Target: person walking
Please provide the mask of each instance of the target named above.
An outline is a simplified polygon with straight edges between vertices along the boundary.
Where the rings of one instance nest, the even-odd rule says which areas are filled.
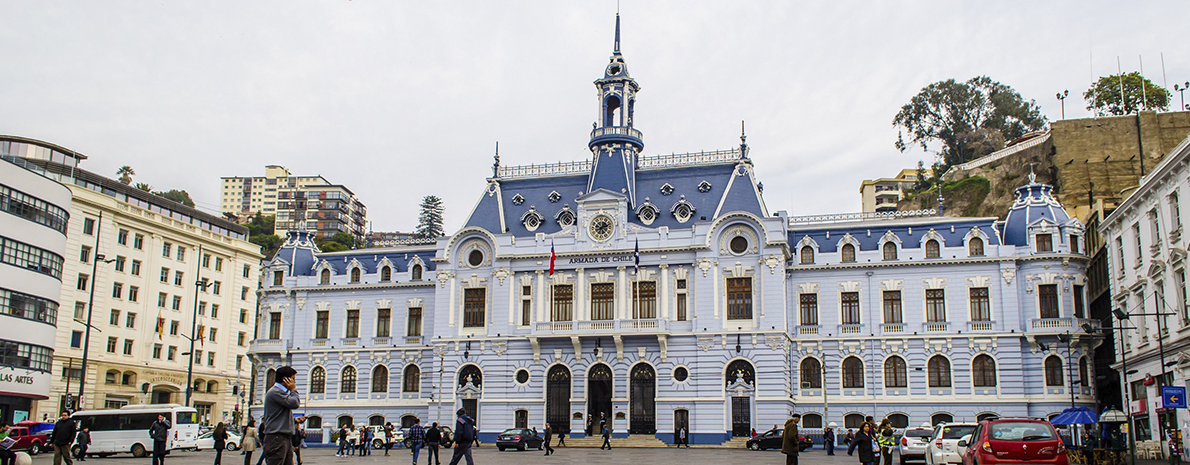
[[[348,455],[352,456],[356,455],[357,449],[358,436],[358,432],[352,424],[348,426],[347,438],[349,445],[349,450]]]
[[[153,441],[153,465],[164,465],[167,449],[166,445],[169,437],[169,431],[172,426],[170,422],[163,414],[159,414],[157,420],[150,425],[149,431],[149,435]]]
[[[602,450],[606,449],[607,450],[611,450],[610,440],[611,434],[611,428],[605,424],[602,428],[602,433],[603,442],[600,448]]]
[[[393,438],[393,432],[394,428],[391,422],[386,422],[385,426],[383,431],[384,437],[385,456],[390,456],[390,451],[392,446]]]
[[[467,465],[473,465],[473,461],[471,448],[476,435],[475,428],[475,422],[467,414],[465,409],[458,409],[457,414],[458,418],[455,425],[454,452],[449,465],[457,465],[461,459],[465,458]]]
[[[416,465],[418,461],[420,451],[423,446],[425,439],[425,432],[424,428],[420,423],[420,418],[414,417],[414,425],[410,427],[409,436],[408,438],[412,454],[412,463]]]
[[[228,435],[226,431],[226,427],[223,422],[218,422],[212,434],[212,438],[214,441],[215,457],[213,465],[221,465],[222,452],[226,449],[226,442]]]
[[[677,441],[676,442],[676,446],[680,448],[683,444],[684,445],[689,448],[687,432],[686,428],[687,427],[683,426],[679,428]]]
[[[437,422],[433,422],[430,429],[426,431],[425,439],[427,450],[427,465],[440,465],[439,449],[439,445],[442,439],[442,432]]]
[[[545,451],[544,455],[549,456],[554,451],[550,444],[552,439],[553,431],[551,425],[547,422],[544,429],[544,439],[543,444]]]
[[[569,426],[568,424],[559,429],[557,447],[565,447],[565,443],[564,441],[566,437],[569,433]]]
[[[292,438],[296,434],[295,425],[304,422],[305,417],[295,418],[292,411],[300,406],[300,398],[296,390],[296,370],[289,366],[283,366],[276,371],[275,376],[278,381],[268,389],[265,396],[261,426],[261,432],[264,436],[263,454],[268,465],[293,465],[294,455]]]
[[[848,428],[847,433],[845,436],[844,440],[844,444],[849,446],[853,441],[854,439],[854,433],[852,429]]]
[[[879,447],[876,442],[872,424],[866,422],[861,425],[859,433],[855,435],[848,448],[848,455],[852,456],[854,451],[858,450],[859,454],[859,462],[863,465],[875,465],[876,455]]]
[[[302,465],[302,462],[300,450],[304,440],[305,431],[303,426],[295,426],[295,433],[291,440],[297,465]]]
[[[339,447],[336,453],[336,457],[344,457],[348,455],[348,448],[349,446],[347,425],[340,425],[338,433],[338,445]]]
[[[880,447],[880,452],[884,465],[892,465],[892,461],[893,451],[896,445],[896,440],[894,436],[895,432],[889,420],[884,419],[878,429],[878,443]]]
[[[798,455],[800,451],[800,436],[798,433],[798,424],[800,420],[800,414],[794,412],[784,426],[782,445],[782,451],[786,456],[786,465],[798,465]]]
[[[830,456],[836,455],[834,453],[836,437],[833,428],[828,426],[824,431],[824,444],[827,451],[827,455]]]
[[[255,427],[255,422],[254,418],[249,418],[247,425],[244,430],[241,440],[241,448],[244,453],[244,465],[251,465],[251,458],[257,446],[257,431]]]
[[[371,428],[367,426],[360,426],[360,457],[370,455],[371,447],[371,443],[373,439],[373,434]]]
[[[54,454],[53,460],[55,465],[61,465],[64,458],[68,465],[74,464],[70,449],[77,433],[77,426],[74,421],[70,419],[70,413],[65,410],[61,412],[60,418],[53,428],[51,440],[53,446]]]
[[[89,432],[89,428],[85,427],[79,431],[75,441],[79,448],[79,451],[75,458],[79,461],[86,461],[85,456],[91,440]]]

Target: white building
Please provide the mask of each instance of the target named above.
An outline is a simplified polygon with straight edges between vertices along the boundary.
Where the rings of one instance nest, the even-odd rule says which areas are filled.
[[[1117,339],[1123,346],[1124,363],[1117,363],[1114,367],[1125,373],[1124,396],[1129,402],[1137,441],[1166,438],[1169,425],[1181,428],[1184,436],[1190,431],[1185,425],[1190,418],[1174,409],[1162,409],[1161,385],[1190,386],[1190,312],[1187,302],[1186,253],[1190,241],[1184,227],[1184,218],[1190,215],[1185,200],[1190,194],[1190,138],[1187,138],[1149,173],[1142,178],[1138,188],[1102,222],[1100,229],[1110,256],[1111,290],[1116,317],[1127,315],[1127,321],[1117,325],[1122,333]]]
[[[226,215],[234,215],[243,219],[257,214],[276,215],[275,230],[278,235],[285,236],[287,231],[300,229],[315,232],[318,238],[327,239],[340,232],[351,234],[362,242],[366,231],[366,208],[348,187],[333,184],[321,176],[292,176],[286,167],[276,165],[267,165],[264,177],[222,177],[221,212]]]

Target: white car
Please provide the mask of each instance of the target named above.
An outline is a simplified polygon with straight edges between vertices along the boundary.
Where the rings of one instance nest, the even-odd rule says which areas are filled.
[[[213,432],[206,432],[198,437],[196,444],[196,450],[213,449],[214,445]],[[238,449],[241,442],[241,436],[238,435],[230,431],[227,431],[226,450],[231,451],[239,450]]]
[[[927,465],[961,464],[964,450],[957,445],[960,439],[971,434],[977,426],[975,423],[949,423],[936,426],[930,442],[926,450],[925,457]]]

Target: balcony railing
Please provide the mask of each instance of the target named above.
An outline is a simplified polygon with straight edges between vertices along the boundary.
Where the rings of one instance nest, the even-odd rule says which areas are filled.
[[[1054,331],[1063,332],[1069,330],[1077,332],[1082,330],[1081,325],[1088,324],[1093,328],[1098,330],[1101,326],[1101,321],[1094,319],[1070,318],[1035,318],[1030,321],[1030,331]]]
[[[263,353],[274,352],[278,353],[289,350],[290,342],[285,339],[256,339],[251,342],[249,349],[250,352]]]
[[[404,339],[405,344],[418,345],[422,344],[423,338],[422,336],[406,336]]]
[[[929,332],[946,332],[948,329],[949,322],[927,322],[923,324],[924,331]]]
[[[578,321],[540,322],[535,325],[535,333],[554,334],[606,331],[629,332],[658,332],[667,330],[667,320],[661,319],[635,319],[631,320],[608,320]]]
[[[372,344],[377,346],[382,345],[388,345],[392,342],[390,337],[374,337],[372,340]]]
[[[639,139],[641,139],[642,135],[641,131],[629,127],[615,126],[610,126],[608,127],[603,127],[592,130],[591,134],[591,138],[594,139],[598,137],[609,135],[625,135]]]
[[[801,325],[797,327],[799,335],[818,335],[820,330],[820,326],[816,325]]]
[[[905,333],[905,325],[902,323],[887,323],[881,325],[882,332],[886,334],[893,333]]]
[[[862,331],[862,324],[843,324],[839,326],[839,330],[840,334],[860,334]]]
[[[993,322],[989,321],[968,321],[968,331],[976,332],[985,331],[993,331]]]

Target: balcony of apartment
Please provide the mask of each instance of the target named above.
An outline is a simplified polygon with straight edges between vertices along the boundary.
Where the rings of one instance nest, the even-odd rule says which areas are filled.
[[[797,334],[804,336],[816,336],[820,334],[821,326],[815,324],[811,325],[801,325],[797,326]]]
[[[848,334],[861,334],[863,331],[863,324],[842,324],[838,326],[839,328],[839,334],[847,335]]]
[[[949,329],[949,322],[943,321],[931,321],[923,323],[923,331],[928,333],[932,333],[947,332]]]
[[[971,321],[967,322],[967,328],[969,332],[987,332],[994,331],[994,322],[987,320],[983,320],[981,321]]]
[[[1089,324],[1091,328],[1098,330],[1101,328],[1101,322],[1096,319],[1088,319],[1072,317],[1066,318],[1035,318],[1030,320],[1029,329],[1030,332],[1062,332],[1071,331],[1076,332],[1083,331],[1082,324]]]
[[[905,330],[906,324],[899,322],[895,323],[886,323],[881,325],[881,330],[883,334],[902,334],[906,332]]]
[[[566,321],[540,322],[535,324],[533,333],[537,335],[581,335],[593,333],[642,334],[654,334],[668,331],[668,320],[657,318],[650,319]]]
[[[272,353],[283,353],[288,351],[291,347],[289,340],[283,339],[256,339],[250,342],[249,351],[251,353],[261,354]]]

